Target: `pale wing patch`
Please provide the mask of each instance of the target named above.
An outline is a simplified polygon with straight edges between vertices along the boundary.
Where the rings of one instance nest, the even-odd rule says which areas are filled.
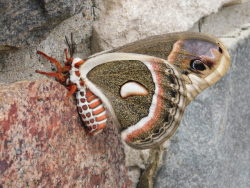
[[[143,96],[148,95],[148,90],[142,85],[137,82],[131,81],[129,82],[128,82],[121,86],[120,93],[120,94],[122,98],[126,98],[130,96],[134,96],[136,95]]]

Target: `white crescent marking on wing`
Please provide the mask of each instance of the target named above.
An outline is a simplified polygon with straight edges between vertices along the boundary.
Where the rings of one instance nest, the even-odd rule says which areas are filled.
[[[148,95],[148,90],[142,85],[136,82],[131,81],[129,82],[128,82],[123,85],[122,86],[120,90],[120,94],[122,98],[126,98],[130,96],[137,96],[135,95],[143,96]]]

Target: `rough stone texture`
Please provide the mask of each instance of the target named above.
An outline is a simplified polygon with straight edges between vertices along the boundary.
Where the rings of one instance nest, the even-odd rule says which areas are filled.
[[[26,48],[21,48],[17,50],[0,53],[0,83],[9,83],[21,80],[34,80],[39,78],[44,77],[35,73],[36,68],[37,69],[50,72],[51,70],[51,64],[46,60],[37,55],[36,52],[38,50],[42,51],[52,56],[60,61],[64,61],[64,49],[68,47],[65,42],[65,36],[70,37],[70,33],[73,33],[74,41],[76,44],[77,50],[75,55],[81,58],[86,58],[90,53],[89,46],[90,42],[89,42],[92,30],[92,23],[94,19],[91,12],[91,8],[74,16],[64,21],[56,27],[47,35],[45,40],[43,40],[35,46],[30,46]]]
[[[233,0],[229,2],[223,5],[225,6],[229,6],[237,4],[240,4],[245,3],[250,1],[248,0]]]
[[[88,9],[92,4],[91,0],[76,0],[78,1],[70,0],[59,0],[55,1],[47,0],[6,0],[0,2],[0,26],[0,50],[6,50],[29,46],[32,45],[46,36],[47,36],[49,31],[64,20],[80,12],[83,8]]]
[[[201,18],[212,13],[217,11],[223,4],[231,2],[233,0],[192,0],[188,1],[180,0],[151,0],[146,2],[143,0],[132,1],[128,0],[120,0],[118,1],[114,0],[104,1],[96,0],[100,10],[100,16],[99,21],[95,22],[94,27],[92,48],[95,52],[109,48],[113,48],[140,39],[153,35],[171,32],[188,30],[196,22]]]
[[[250,108],[250,87],[249,83],[250,77],[249,71],[250,67],[249,63],[250,55],[250,28],[244,26],[250,23],[249,7],[249,3],[227,7],[217,14],[208,17],[204,19],[201,25],[201,31],[211,33],[224,37],[223,40],[229,47],[232,60],[232,66],[230,72],[221,81],[198,96],[196,100],[192,102],[186,110],[183,121],[176,134],[171,140],[164,157],[164,163],[157,176],[155,183],[155,188],[172,187],[187,187],[240,188],[245,188],[250,187]]]
[[[237,41],[237,37],[239,37],[242,31],[243,30],[247,30],[250,26],[250,2],[240,4],[223,8],[220,12],[216,14],[212,14],[202,20],[199,26],[200,26],[200,31],[202,32],[209,33],[218,37],[223,38],[235,38]],[[197,31],[198,25],[199,24],[195,24],[191,30],[196,31]]]
[[[130,182],[126,174],[125,161],[124,153],[118,132],[113,126],[108,126],[104,131],[96,137],[87,136],[84,130],[81,126],[73,99],[65,99],[67,91],[63,86],[53,81],[45,80],[39,81],[27,81],[19,82],[9,85],[4,85],[0,86],[0,169],[0,187],[105,187],[109,188],[118,187],[130,187]]]
[[[145,150],[137,150],[132,148],[127,145],[125,145],[124,150],[126,155],[125,162],[127,168],[128,166],[128,174],[133,184],[132,183],[132,187],[136,187],[137,183],[138,184],[141,174],[142,170],[145,170],[149,164],[150,158],[150,151],[149,149]]]

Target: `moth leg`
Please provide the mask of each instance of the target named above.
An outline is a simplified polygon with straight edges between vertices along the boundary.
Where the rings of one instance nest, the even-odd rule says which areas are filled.
[[[71,68],[71,66],[68,62],[68,64],[64,66],[62,66],[60,62],[44,53],[40,51],[37,51],[37,54],[42,55],[44,57],[56,66],[57,70],[56,72],[52,72],[50,73],[37,70],[36,69],[36,73],[42,74],[50,77],[55,77],[58,81],[64,85],[66,85],[66,81],[68,77],[69,76],[67,76],[62,73],[68,73]]]
[[[51,77],[55,77],[60,83],[65,83],[65,82],[67,78],[67,77],[62,74],[63,73],[53,72],[45,72],[37,70],[34,72],[41,74]]]
[[[38,54],[43,56],[56,66],[57,70],[58,73],[62,73],[62,70],[63,68],[60,62],[55,59],[40,51],[37,51],[37,55]]]
[[[63,73],[68,72],[70,71],[71,67],[70,65],[64,65],[66,66],[62,67],[62,71]]]
[[[77,85],[75,84],[71,84],[73,85],[69,85],[68,90],[69,90],[67,94],[67,97],[69,97],[73,95],[77,90]]]

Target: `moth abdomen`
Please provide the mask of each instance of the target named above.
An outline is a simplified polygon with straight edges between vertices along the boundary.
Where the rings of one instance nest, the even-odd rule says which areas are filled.
[[[75,58],[72,63],[72,67],[70,71],[70,82],[76,84],[78,90],[77,90],[76,94],[77,104],[77,108],[80,115],[89,134],[93,135],[98,133],[102,131],[103,129],[107,124],[107,113],[102,101],[102,100],[89,89],[84,80],[79,69],[79,63],[83,61],[79,58]]]
[[[84,86],[77,92],[76,97],[77,101],[78,111],[88,131],[88,133],[93,135],[98,133],[103,130],[103,129],[107,124],[107,115],[106,110],[101,100],[92,92],[85,86]]]

